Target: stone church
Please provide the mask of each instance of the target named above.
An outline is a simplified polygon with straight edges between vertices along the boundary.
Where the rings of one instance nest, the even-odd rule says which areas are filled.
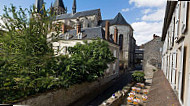
[[[52,12],[56,15],[56,20],[53,22],[57,23],[56,22],[62,23],[61,34],[56,38],[60,40],[60,42],[58,43],[53,43],[55,47],[56,54],[65,54],[64,45],[66,44],[60,44],[61,41],[65,41],[70,42],[70,44],[74,43],[70,41],[75,40],[90,40],[98,38],[105,40],[111,44],[111,45],[115,45],[119,46],[119,51],[118,49],[119,57],[118,56],[119,60],[120,67],[129,68],[133,68],[134,66],[134,59],[136,41],[133,36],[133,29],[130,24],[126,22],[125,18],[123,17],[121,13],[118,13],[113,19],[105,20],[102,19],[101,13],[100,9],[90,10],[77,12],[77,4],[76,0],[73,0],[72,13],[67,13],[67,9],[64,4],[63,0],[55,0],[54,4],[52,4],[50,8]],[[37,11],[41,9],[43,4],[43,0],[36,0],[36,4],[34,5],[37,7]],[[58,51],[58,48],[60,49],[63,51]],[[50,34],[55,33],[54,31]]]

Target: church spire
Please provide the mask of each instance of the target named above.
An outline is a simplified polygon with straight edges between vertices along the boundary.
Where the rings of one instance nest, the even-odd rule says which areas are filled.
[[[57,15],[64,14],[66,13],[66,9],[62,0],[56,0],[53,6],[55,14]]]
[[[51,4],[50,11],[52,16],[53,15],[53,11],[54,11],[52,3]]]
[[[73,1],[72,13],[75,14],[76,12],[76,0]]]
[[[38,14],[39,12],[42,13],[44,12],[41,10],[43,6],[44,2],[43,0],[36,0],[35,6],[37,10]]]

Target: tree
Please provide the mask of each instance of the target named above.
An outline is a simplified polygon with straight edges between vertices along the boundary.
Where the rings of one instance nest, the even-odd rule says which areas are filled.
[[[19,99],[22,98],[52,89],[62,88],[66,88],[73,84],[80,83],[87,81],[94,81],[99,77],[103,76],[104,70],[108,67],[107,65],[115,60],[112,53],[109,51],[108,44],[100,40],[96,40],[90,43],[85,42],[83,45],[79,44],[68,49],[71,54],[70,58],[68,55],[60,56],[55,57],[50,43],[47,42],[46,35],[50,32],[52,27],[53,16],[47,11],[43,8],[43,14],[37,13],[35,8],[29,10],[20,8],[17,10],[15,6],[12,5],[10,8],[5,7],[4,12],[5,12],[1,18],[5,24],[0,26],[8,32],[2,34],[4,35],[0,37],[0,95],[0,103],[10,103],[14,102]],[[29,12],[29,20],[26,12]],[[59,28],[55,28],[59,33]],[[54,25],[59,26],[60,25]]]
[[[100,40],[95,40],[89,43],[86,41],[85,40],[84,44],[78,44],[73,47],[69,48],[69,52],[71,55],[71,61],[69,65],[67,67],[66,72],[67,70],[70,76],[71,76],[71,80],[75,80],[72,82],[76,81],[76,83],[80,83],[86,81],[93,81],[100,77],[104,75],[104,70],[108,68],[107,64],[114,62],[115,58],[111,52],[108,47],[108,45],[106,42],[99,39]],[[71,70],[73,71],[68,71]],[[75,74],[78,73],[80,74]]]
[[[7,33],[3,33],[3,36],[0,36],[1,51],[0,66],[0,79],[1,97],[0,101],[8,101],[17,99],[28,94],[32,94],[41,90],[41,91],[50,84],[50,82],[54,80],[51,76],[54,74],[54,70],[47,68],[49,61],[55,60],[53,56],[53,51],[48,43],[46,39],[47,32],[52,29],[49,29],[52,22],[51,17],[43,7],[43,14],[40,14],[35,11],[35,7],[29,10],[20,8],[17,10],[15,6],[11,5],[11,8],[4,7],[4,12],[5,12],[1,18],[3,21],[4,25],[0,25],[3,29],[7,30]],[[29,20],[26,12],[29,12],[30,18]],[[7,97],[5,96],[10,95]],[[35,90],[29,90],[34,89]]]

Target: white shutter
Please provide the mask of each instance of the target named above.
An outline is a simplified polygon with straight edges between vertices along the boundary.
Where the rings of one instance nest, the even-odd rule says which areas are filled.
[[[179,76],[178,89],[179,87],[178,91],[178,95],[179,93],[178,98],[181,104],[182,104],[181,96],[182,94],[181,93],[183,84],[182,86],[182,82],[183,70],[184,67],[183,67],[184,53],[184,41],[181,47],[181,51],[180,49],[181,53],[181,60],[180,65]]]
[[[179,28],[179,14],[180,8],[179,7],[180,3],[179,5],[180,2],[179,1],[176,7],[176,16],[175,25],[176,23],[175,27],[176,25],[175,30],[175,39],[176,41],[178,36],[179,32],[178,34]]]
[[[172,84],[173,89],[175,89],[175,86],[176,82],[175,84],[176,71],[176,52],[174,52],[173,55],[173,67],[172,65],[173,70],[171,71],[173,71],[172,78],[172,82],[173,86]]]
[[[186,26],[187,22],[187,3],[189,2],[185,1],[183,3],[182,9],[183,7],[183,13],[182,26],[182,33],[186,33],[185,32],[187,25]]]
[[[174,43],[175,34],[174,36],[175,32],[175,18],[173,16],[172,23],[172,47]]]

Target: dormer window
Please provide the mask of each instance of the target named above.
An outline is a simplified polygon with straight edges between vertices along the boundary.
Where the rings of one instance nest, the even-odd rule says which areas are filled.
[[[78,39],[82,39],[82,33],[78,33]]]
[[[69,38],[69,34],[67,32],[65,35],[65,39],[68,40]]]
[[[67,35],[66,37],[67,41],[69,39],[69,35]]]

